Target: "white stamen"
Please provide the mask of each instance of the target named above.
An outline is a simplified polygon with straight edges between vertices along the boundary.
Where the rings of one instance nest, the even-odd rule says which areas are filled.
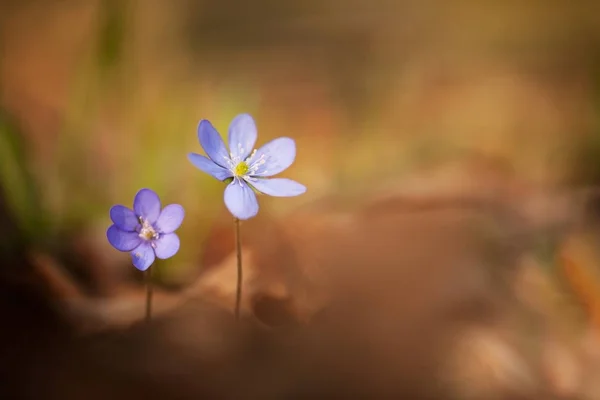
[[[267,171],[266,169],[258,173],[259,169],[263,166],[269,161],[271,157],[264,153],[261,153],[259,157],[255,160],[252,160],[256,153],[256,149],[248,160],[249,164],[249,170],[248,175],[264,175]]]
[[[249,177],[254,175],[261,176],[265,175],[268,171],[266,168],[261,170],[260,169],[270,162],[271,156],[265,153],[260,153],[257,157],[257,149],[254,149],[251,153],[246,159],[242,161],[240,157],[236,155],[230,154],[230,158],[225,157],[230,171],[233,173],[234,177],[240,178],[244,178]],[[236,174],[236,168],[240,162],[245,162],[248,167],[248,171],[242,176],[238,177]],[[238,146],[240,154],[242,154],[244,150],[240,142]]]
[[[141,217],[139,217],[139,220],[142,226],[141,227],[139,233],[139,237],[143,239],[148,241],[151,240],[155,240],[159,238],[159,234],[149,222]]]

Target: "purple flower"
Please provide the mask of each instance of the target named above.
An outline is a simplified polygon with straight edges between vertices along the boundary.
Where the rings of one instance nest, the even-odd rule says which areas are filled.
[[[286,170],[293,162],[296,154],[295,143],[293,139],[285,137],[274,139],[257,150],[253,150],[257,137],[257,129],[253,118],[247,114],[240,114],[234,118],[229,127],[228,137],[229,147],[228,151],[220,135],[208,120],[201,120],[198,127],[198,137],[201,145],[209,158],[191,152],[188,157],[194,166],[222,181],[231,180],[224,193],[224,200],[227,207],[232,214],[239,219],[244,220],[255,216],[258,212],[259,207],[254,190],[264,194],[280,197],[287,197],[300,195],[306,191],[306,187],[290,179],[280,178],[265,179]]]
[[[176,254],[180,246],[180,240],[174,231],[180,227],[184,217],[184,210],[182,206],[177,204],[167,205],[161,212],[161,204],[158,195],[150,189],[142,189],[135,195],[133,210],[121,205],[115,205],[110,210],[110,217],[113,223],[107,230],[107,238],[111,245],[120,251],[131,253],[133,264],[137,269],[144,271],[149,268],[156,258],[163,259],[169,258]]]

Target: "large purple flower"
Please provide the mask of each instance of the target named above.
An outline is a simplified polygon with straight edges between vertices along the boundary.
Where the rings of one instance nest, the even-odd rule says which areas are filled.
[[[240,114],[234,118],[229,127],[228,137],[229,147],[228,151],[220,135],[208,120],[201,120],[198,127],[198,137],[201,145],[209,158],[191,152],[188,157],[194,166],[222,181],[231,180],[224,193],[224,200],[227,207],[234,216],[241,220],[251,218],[257,214],[259,208],[256,196],[253,189],[264,194],[281,197],[288,197],[300,195],[306,191],[306,187],[292,180],[283,178],[277,178],[265,179],[286,170],[293,162],[296,154],[295,143],[293,139],[285,137],[274,139],[257,150],[253,150],[257,137],[257,129],[253,118],[247,114]]]
[[[161,212],[161,203],[157,194],[149,189],[142,189],[135,195],[133,210],[121,205],[115,205],[110,210],[110,217],[113,223],[107,230],[107,238],[111,245],[120,251],[131,252],[133,264],[137,269],[144,271],[150,267],[156,258],[163,259],[169,258],[176,254],[180,246],[180,240],[174,231],[180,227],[184,217],[184,210],[182,206],[177,204],[167,205]]]

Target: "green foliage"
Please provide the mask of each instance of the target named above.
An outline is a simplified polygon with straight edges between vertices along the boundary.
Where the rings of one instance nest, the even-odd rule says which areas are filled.
[[[98,37],[98,64],[101,69],[108,69],[118,64],[122,56],[124,42],[127,32],[127,0],[103,0],[101,9],[102,14],[100,31]]]
[[[17,127],[4,112],[0,111],[0,183],[7,198],[7,202],[17,221],[27,236],[34,241],[43,238],[48,230],[34,178],[31,173],[28,164],[26,147],[23,141],[23,136]]]

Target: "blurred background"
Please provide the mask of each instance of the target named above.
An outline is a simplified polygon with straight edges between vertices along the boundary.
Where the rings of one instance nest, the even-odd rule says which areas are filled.
[[[103,253],[113,254],[103,236],[108,222],[107,211],[115,202],[129,204],[139,187],[152,187],[167,202],[183,203],[188,214],[180,235],[184,241],[177,258],[167,262],[163,272],[176,273],[193,265],[202,251],[201,242],[215,216],[222,211],[222,184],[192,168],[186,157],[188,152],[201,152],[196,135],[197,122],[206,117],[224,134],[231,119],[240,112],[250,112],[256,119],[262,144],[283,134],[297,139],[298,160],[286,174],[310,187],[306,195],[282,201],[261,197],[262,213],[279,214],[331,192],[357,194],[397,181],[421,166],[465,158],[475,153],[496,159],[507,169],[527,180],[562,183],[571,179],[594,180],[593,161],[582,171],[573,172],[576,147],[592,150],[600,145],[598,108],[600,32],[596,2],[567,4],[536,1],[521,3],[424,1],[280,2],[264,0],[252,3],[197,1],[31,1],[2,1],[1,26],[2,185],[12,211],[26,230],[39,241],[75,230],[76,236],[98,241]]]
[[[477,188],[493,179],[519,182],[520,187],[548,188],[560,192],[600,184],[600,3],[593,1],[478,1],[324,0],[288,1],[180,0],[176,1],[136,0],[4,0],[0,2],[0,195],[4,216],[3,250],[7,254],[23,248],[43,263],[57,263],[83,284],[90,295],[108,296],[118,278],[138,279],[127,255],[113,250],[105,239],[112,204],[130,205],[137,190],[146,186],[158,192],[163,203],[183,204],[187,216],[180,230],[181,249],[177,256],[157,265],[157,280],[167,287],[184,285],[210,266],[209,244],[232,252],[231,236],[218,237],[214,226],[231,223],[222,202],[223,184],[195,169],[187,160],[188,152],[201,152],[196,131],[199,119],[209,119],[223,135],[233,117],[245,111],[255,116],[259,133],[258,146],[280,135],[295,138],[298,147],[296,163],[283,174],[308,186],[306,195],[285,199],[261,197],[258,221],[282,221],[324,199],[336,198],[334,211],[386,190],[436,182],[443,188]],[[600,285],[594,256],[580,266],[585,270],[584,287]],[[582,289],[588,297],[577,315],[585,315],[600,292]],[[565,282],[550,292],[569,291],[572,302],[577,302],[578,292]],[[600,244],[595,237],[582,244],[589,252]],[[519,190],[503,194],[520,204]],[[19,266],[5,266],[18,275]]]

